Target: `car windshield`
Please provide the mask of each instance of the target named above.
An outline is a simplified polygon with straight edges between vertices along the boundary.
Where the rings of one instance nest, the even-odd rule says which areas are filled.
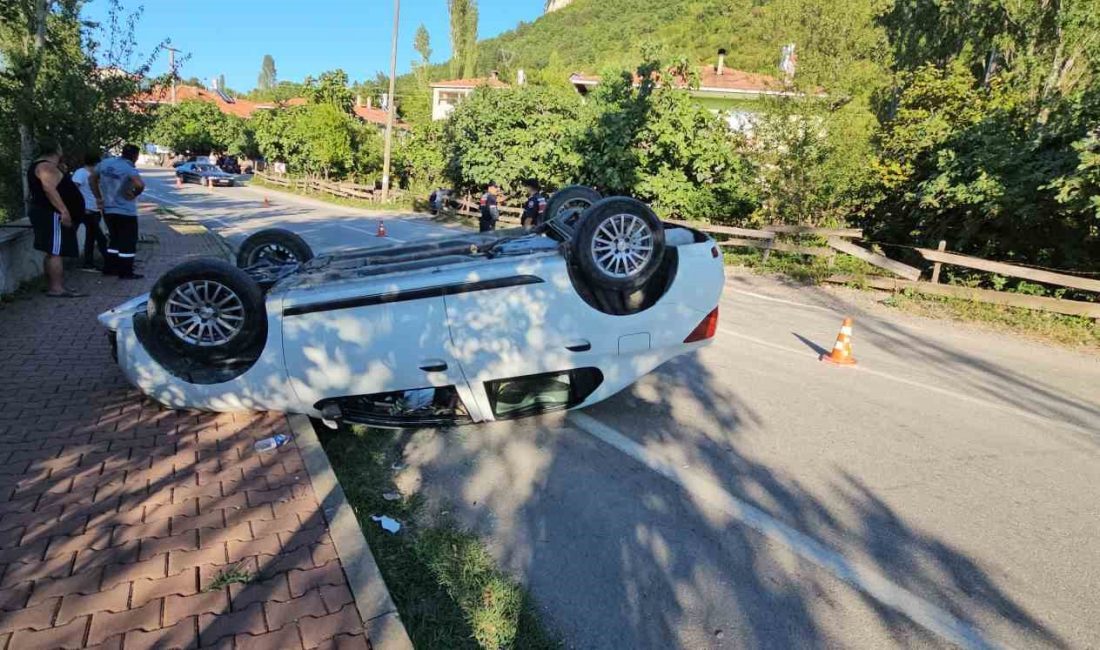
[[[202,165],[195,165],[194,168],[197,171],[215,171],[215,166],[208,164],[204,164]]]

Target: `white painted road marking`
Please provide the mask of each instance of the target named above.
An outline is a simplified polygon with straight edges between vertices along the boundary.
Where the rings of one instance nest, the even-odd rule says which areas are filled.
[[[806,308],[838,313],[841,313],[841,310],[826,306],[803,303],[773,297],[753,292],[731,288],[727,286],[724,292],[731,293],[735,293],[756,298],[761,300]]]
[[[656,458],[640,445],[609,426],[583,413],[573,411],[568,419],[579,428],[675,483],[692,495],[718,508],[740,523],[781,544],[802,558],[826,570],[884,605],[901,613],[920,626],[950,642],[966,648],[982,649],[1000,647],[985,637],[981,631],[891,581],[873,568],[848,559],[812,538],[775,519],[763,511],[735,497],[714,483]]]

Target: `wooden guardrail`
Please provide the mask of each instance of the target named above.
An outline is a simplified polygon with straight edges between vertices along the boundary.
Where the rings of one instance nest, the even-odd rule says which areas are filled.
[[[344,198],[372,201],[380,201],[380,192],[371,187],[342,181],[333,181],[311,177],[294,177],[256,172],[255,176],[267,183],[287,188],[292,190],[325,193]],[[401,191],[395,188],[391,190],[391,196],[398,196]]]
[[[850,240],[863,238],[861,229],[836,229],[783,225],[764,226],[760,229],[748,229],[728,226],[703,224],[672,220],[676,224],[689,226],[708,233],[727,236],[717,243],[721,246],[758,248],[764,251],[765,261],[771,251],[832,258],[838,252],[856,257],[902,278],[873,277],[857,278],[865,285],[888,290],[914,290],[925,294],[955,297],[976,301],[1100,319],[1100,302],[1093,302],[1026,295],[1016,293],[939,284],[940,265],[953,265],[1046,284],[1100,293],[1100,280],[983,259],[946,251],[946,242],[941,242],[938,250],[913,247],[926,260],[934,263],[930,281],[922,281],[922,269],[902,263],[858,245]],[[778,240],[780,236],[814,235],[827,238],[828,247],[798,245]],[[831,282],[849,283],[858,279],[848,275],[835,275],[826,279]]]

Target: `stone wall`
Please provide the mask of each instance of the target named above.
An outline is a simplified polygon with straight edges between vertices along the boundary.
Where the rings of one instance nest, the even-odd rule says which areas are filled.
[[[12,293],[24,282],[42,274],[42,253],[33,250],[33,234],[27,219],[24,219],[5,224],[0,228],[0,295]]]

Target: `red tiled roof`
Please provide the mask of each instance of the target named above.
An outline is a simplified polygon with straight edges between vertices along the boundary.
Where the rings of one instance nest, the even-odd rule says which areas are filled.
[[[385,125],[386,121],[387,112],[381,108],[362,106],[355,106],[353,110],[358,117],[366,122],[378,125]],[[408,124],[399,120],[395,120],[394,125],[397,128],[407,130],[410,128]]]
[[[214,103],[221,112],[244,118],[250,117],[256,110],[273,109],[277,106],[274,102],[256,102],[240,98],[228,103],[214,92],[194,86],[186,85],[176,85],[176,100],[180,102],[188,100],[194,100]],[[160,87],[138,96],[133,100],[140,103],[154,103],[158,104],[171,102],[171,87]],[[308,101],[303,98],[292,98],[283,103],[288,106],[295,106],[304,104]]]
[[[481,86],[487,86],[495,88],[505,88],[509,85],[495,77],[489,77],[485,78],[476,78],[449,80],[431,83],[431,87],[464,89],[469,88],[475,88]]]
[[[699,89],[704,91],[709,90],[717,91],[766,93],[785,92],[789,90],[782,81],[774,77],[767,75],[726,68],[720,75],[714,66],[703,66],[697,69],[699,80]],[[571,74],[570,81],[575,85],[582,85],[586,86],[598,84],[600,80],[600,76],[578,73]],[[661,75],[667,79],[673,79],[673,86],[684,87],[687,83],[682,79],[669,75]],[[633,81],[636,85],[640,83],[640,79],[636,74]],[[815,89],[815,93],[822,93],[822,89]]]
[[[736,91],[779,92],[786,90],[784,83],[772,76],[725,68],[722,74],[718,74],[716,68],[712,66],[703,66],[698,69],[700,89],[712,89]]]

